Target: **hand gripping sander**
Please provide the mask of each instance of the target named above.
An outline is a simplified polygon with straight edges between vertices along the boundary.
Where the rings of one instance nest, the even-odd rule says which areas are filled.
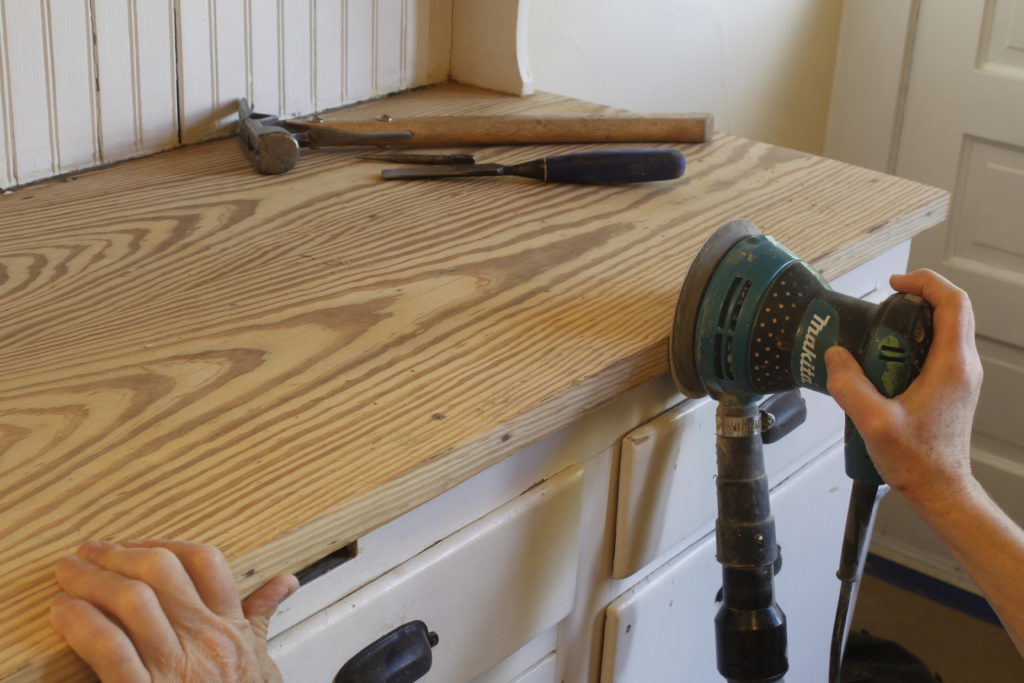
[[[785,617],[774,598],[773,578],[777,549],[761,446],[762,419],[757,403],[764,395],[804,388],[828,394],[824,352],[835,344],[850,350],[881,394],[891,397],[901,393],[919,373],[931,341],[931,308],[922,298],[898,292],[878,305],[832,291],[821,275],[749,221],[731,221],[714,232],[696,256],[681,288],[670,339],[670,368],[678,389],[692,399],[708,395],[717,401],[718,519],[716,526],[718,560],[723,566],[723,602],[715,621],[719,672],[729,681],[780,681],[788,669]],[[833,636],[830,680],[837,682],[849,615],[862,565],[881,479],[870,461],[863,441],[847,417],[845,444],[846,473],[854,480],[838,576],[842,585]]]

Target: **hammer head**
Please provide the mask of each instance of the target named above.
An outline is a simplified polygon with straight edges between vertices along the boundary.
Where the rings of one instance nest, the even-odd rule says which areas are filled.
[[[298,159],[300,147],[321,148],[354,145],[375,145],[408,142],[413,134],[410,130],[351,131],[321,123],[290,121],[282,121],[276,117],[253,112],[245,98],[241,98],[238,103],[240,144],[255,169],[264,174],[281,174],[293,168]]]
[[[279,119],[272,116],[253,113],[246,99],[241,98],[238,105],[239,115],[239,142],[254,168],[263,174],[281,174],[293,168],[298,159],[300,145],[295,136],[279,124]]]

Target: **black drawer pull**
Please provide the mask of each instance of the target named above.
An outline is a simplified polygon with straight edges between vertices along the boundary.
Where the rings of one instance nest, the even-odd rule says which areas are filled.
[[[437,634],[429,630],[423,621],[417,620],[402,625],[377,640],[349,659],[334,678],[334,683],[411,683],[421,678],[430,670],[432,663],[432,649],[439,641]]]

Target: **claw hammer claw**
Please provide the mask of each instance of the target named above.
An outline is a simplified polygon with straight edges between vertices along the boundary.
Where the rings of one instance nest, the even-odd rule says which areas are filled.
[[[386,131],[351,132],[317,124],[292,121],[282,121],[277,117],[253,112],[246,98],[241,98],[238,103],[240,145],[255,169],[263,174],[281,174],[294,167],[298,159],[300,147],[318,148],[323,147],[362,144],[383,144],[403,141],[411,137],[412,133],[404,130]]]

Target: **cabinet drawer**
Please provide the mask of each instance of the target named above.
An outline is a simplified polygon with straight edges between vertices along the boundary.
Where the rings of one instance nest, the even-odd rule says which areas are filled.
[[[558,635],[558,626],[549,629],[535,638],[529,643],[490,669],[485,673],[473,679],[471,683],[508,683],[512,681],[527,680],[534,680],[531,678],[523,678],[527,673],[539,668],[543,671],[547,667],[539,667],[541,662],[550,658],[553,664]],[[531,672],[532,676],[540,675]]]
[[[422,680],[455,683],[480,675],[563,619],[570,612],[575,589],[583,469],[571,466],[364,587],[271,640],[270,651],[288,681],[330,681],[345,662],[363,648],[401,624],[415,620],[423,620],[440,640],[433,650],[433,668]]]
[[[713,620],[718,608],[715,597],[721,585],[721,569],[715,559],[715,545],[713,533],[672,559],[610,604],[607,613],[601,681],[605,683],[633,683],[639,681],[674,681],[697,683],[722,680],[716,669]],[[783,558],[782,568],[775,581],[778,602],[787,617],[790,667],[786,680],[795,683],[816,683],[827,678],[829,644],[839,587],[836,573],[851,482],[845,476],[841,445],[819,456],[780,485],[772,494],[772,507]]]
[[[361,536],[348,549],[351,553],[344,562],[300,587],[272,616],[268,635],[275,637],[366,585],[440,541],[522,494],[537,482],[548,478],[574,463],[581,463],[618,443],[624,433],[657,415],[679,401],[670,377],[662,376],[623,395],[571,424],[497,463],[401,516]]]

